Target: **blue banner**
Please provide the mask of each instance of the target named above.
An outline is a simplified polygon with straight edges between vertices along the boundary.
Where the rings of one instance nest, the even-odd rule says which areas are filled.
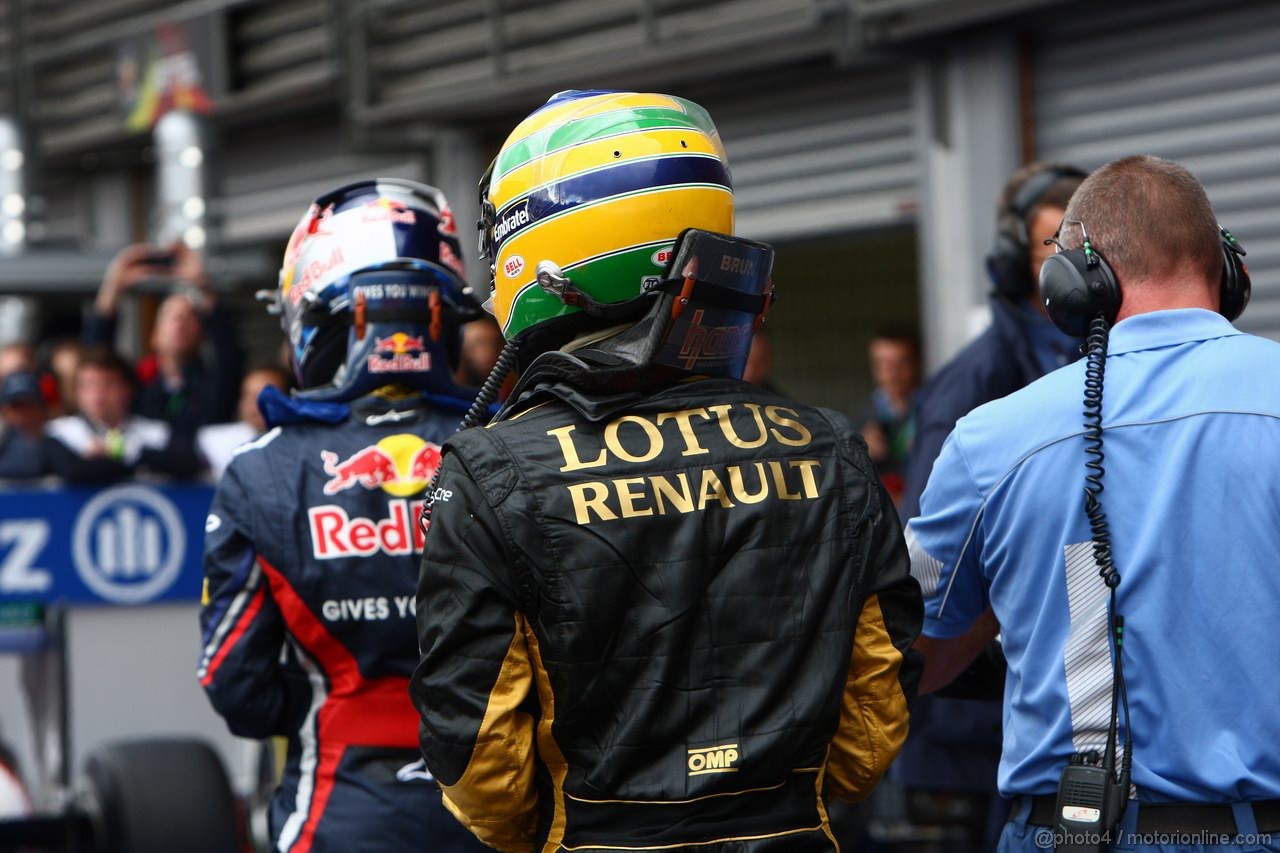
[[[198,600],[201,593],[204,526],[213,497],[214,487],[205,484],[157,485],[129,482],[101,489],[71,488],[17,488],[0,490],[0,602],[25,601],[127,605]]]

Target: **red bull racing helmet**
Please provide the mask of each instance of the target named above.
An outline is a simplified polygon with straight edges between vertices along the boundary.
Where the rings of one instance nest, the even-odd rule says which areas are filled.
[[[461,323],[481,316],[464,279],[464,270],[453,217],[442,193],[435,188],[405,180],[381,178],[342,186],[316,199],[291,235],[279,276],[278,307],[291,350],[299,397],[320,401],[349,401],[387,385],[407,386],[427,393],[455,396],[454,376],[461,345]]]

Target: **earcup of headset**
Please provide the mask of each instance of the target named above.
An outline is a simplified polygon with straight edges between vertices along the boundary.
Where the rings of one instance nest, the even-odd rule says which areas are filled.
[[[1027,246],[1013,234],[1003,228],[998,231],[986,258],[986,266],[989,277],[997,293],[1008,298],[1016,300],[1021,299],[1031,294],[1033,283],[1030,272],[1030,258]]]
[[[1104,315],[1110,323],[1114,323],[1121,304],[1121,293],[1115,277],[1108,264],[1095,251],[1092,263],[1083,249],[1058,252],[1048,257],[1041,266],[1040,289],[1049,318],[1063,332],[1074,337],[1082,338],[1086,336],[1093,318],[1100,314]]]
[[[1251,294],[1251,279],[1239,253],[1228,239],[1224,238],[1223,243],[1224,266],[1220,290],[1219,312],[1230,321],[1236,320],[1246,308]]]

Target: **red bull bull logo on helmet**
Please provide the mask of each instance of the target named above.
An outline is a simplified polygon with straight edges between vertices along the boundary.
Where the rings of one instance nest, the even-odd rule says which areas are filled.
[[[362,221],[366,223],[389,222],[396,224],[415,224],[417,220],[415,212],[404,203],[383,197],[367,203],[362,210]]]
[[[461,278],[465,278],[465,271],[463,262],[453,250],[448,242],[443,240],[439,242],[439,254],[441,262]]]
[[[337,453],[326,450],[320,451],[325,473],[330,477],[322,489],[326,495],[333,495],[357,486],[370,490],[376,488],[397,497],[408,497],[420,494],[427,487],[439,464],[441,455],[439,446],[412,434],[397,434],[381,439],[377,444],[361,449],[343,461]]]
[[[411,336],[401,332],[397,332],[385,338],[376,338],[373,349],[367,360],[368,370],[372,373],[411,373],[426,372],[431,369],[431,356],[426,350],[426,344],[423,336]]]
[[[451,208],[446,205],[440,209],[440,220],[438,226],[438,234],[449,236],[457,235],[456,224]]]
[[[342,246],[334,245],[328,254],[322,254],[317,257],[309,257],[311,253],[321,246],[313,245],[305,247],[308,251],[299,253],[300,260],[290,269],[290,273],[285,282],[285,293],[295,305],[301,300],[304,294],[321,283],[327,275],[339,268],[346,262]]]

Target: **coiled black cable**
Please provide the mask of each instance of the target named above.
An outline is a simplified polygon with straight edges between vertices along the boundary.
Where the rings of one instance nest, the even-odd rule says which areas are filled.
[[[1108,521],[1100,499],[1103,488],[1104,463],[1102,417],[1103,391],[1110,324],[1104,315],[1099,314],[1091,323],[1086,343],[1086,368],[1084,398],[1085,451],[1086,459],[1085,511],[1091,528],[1095,560],[1100,576],[1112,591],[1120,583],[1120,576],[1114,565]]]
[[[507,342],[482,386],[475,400],[458,427],[459,431],[480,425],[483,417],[486,422],[489,409],[495,401],[503,383],[515,365],[518,349],[514,342]]]
[[[1108,613],[1111,630],[1113,677],[1111,704],[1107,740],[1103,765],[1109,773],[1114,773],[1119,705],[1123,704],[1125,723],[1125,740],[1119,776],[1114,782],[1120,786],[1119,798],[1122,803],[1127,800],[1132,762],[1132,742],[1128,700],[1123,668],[1124,620],[1117,612],[1116,590],[1122,578],[1114,565],[1109,525],[1100,497],[1103,490],[1104,463],[1102,415],[1104,383],[1110,322],[1100,313],[1091,322],[1086,342],[1086,362],[1084,400],[1085,451],[1086,457],[1085,511],[1091,528],[1094,555],[1099,574],[1110,591]]]
[[[515,366],[518,350],[516,343],[508,340],[471,406],[458,426],[457,432],[475,427],[486,421],[490,408],[495,401],[504,381]],[[418,519],[419,527],[425,539],[430,520],[436,491],[435,486],[440,473],[438,466],[426,488],[425,497]]]

